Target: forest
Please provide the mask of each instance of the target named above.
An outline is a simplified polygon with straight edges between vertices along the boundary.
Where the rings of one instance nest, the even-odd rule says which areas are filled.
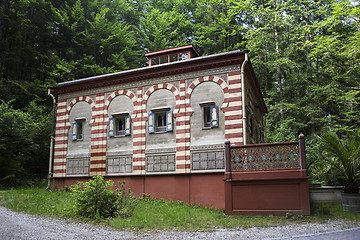
[[[353,132],[360,128],[360,2],[350,0],[149,0],[2,0],[0,6],[0,183],[6,186],[14,186],[25,183],[30,184],[38,179],[47,178],[52,107],[52,100],[47,94],[47,88],[61,82],[92,76],[138,68],[146,65],[145,53],[183,45],[193,44],[203,56],[227,51],[249,49],[252,63],[269,111],[266,117],[266,142],[295,141],[301,132],[305,134],[307,146],[307,161],[313,178],[326,179],[331,182],[332,176],[326,176],[326,166],[318,166],[311,172],[311,161],[316,157],[318,137],[328,130],[334,131],[340,136]]]

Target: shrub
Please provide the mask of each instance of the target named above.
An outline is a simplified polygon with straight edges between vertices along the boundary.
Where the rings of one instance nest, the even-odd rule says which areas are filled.
[[[136,199],[132,195],[131,190],[126,191],[125,186],[125,181],[119,183],[121,188],[117,188],[115,191],[109,188],[114,187],[114,182],[111,180],[105,181],[102,176],[95,176],[87,182],[81,182],[71,187],[71,192],[75,195],[77,203],[76,203],[78,214],[81,216],[94,219],[114,217],[118,215],[125,216],[127,217],[132,215],[137,203]]]

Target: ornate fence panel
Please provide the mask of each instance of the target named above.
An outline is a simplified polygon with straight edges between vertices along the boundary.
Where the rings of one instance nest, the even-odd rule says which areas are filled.
[[[229,163],[231,172],[240,171],[249,171],[268,170],[291,169],[301,169],[301,160],[300,155],[299,142],[290,142],[288,143],[264,144],[251,145],[235,146],[237,147],[231,146],[230,149],[230,161]]]

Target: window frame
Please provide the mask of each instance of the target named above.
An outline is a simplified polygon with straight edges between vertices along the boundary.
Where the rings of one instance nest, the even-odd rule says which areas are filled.
[[[84,127],[86,120],[86,118],[77,118],[73,120],[75,121],[71,124],[71,140],[76,141],[83,141],[84,139]]]
[[[202,116],[201,115],[202,121],[202,129],[210,129],[219,127],[219,108],[215,103],[214,101],[209,101],[205,102],[202,102],[199,104],[201,108],[201,112]],[[213,109],[215,109],[216,113],[216,119],[213,119],[212,114]]]
[[[148,114],[148,133],[161,133],[172,132],[173,130],[173,113],[170,107],[163,107],[161,108],[152,109],[151,111],[152,112]],[[161,117],[161,126],[159,123],[159,117]]]
[[[131,117],[128,112],[124,113],[114,113],[113,112],[112,117],[109,118],[108,133],[110,137],[122,137],[131,135]],[[119,129],[120,124],[119,126],[120,121],[122,121],[122,129]],[[111,123],[113,126],[112,125],[113,128],[111,130]]]

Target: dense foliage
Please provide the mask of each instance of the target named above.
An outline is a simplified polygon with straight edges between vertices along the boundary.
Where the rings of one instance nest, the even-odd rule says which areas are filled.
[[[81,182],[71,187],[72,193],[76,199],[76,205],[77,213],[81,216],[89,218],[94,219],[108,218],[118,216],[132,216],[135,208],[137,204],[137,200],[133,198],[132,193],[130,189],[126,190],[125,187],[125,182],[120,183],[120,188],[114,190],[110,189],[114,187],[114,182],[111,180],[106,181],[100,176],[95,176],[87,182]]]
[[[289,0],[147,0],[132,1],[122,0],[66,0],[62,1],[48,0],[5,0],[0,2],[0,98],[3,105],[1,109],[21,115],[16,121],[26,124],[34,118],[42,127],[29,126],[23,140],[16,140],[10,135],[1,135],[1,157],[6,158],[3,169],[18,169],[24,172],[31,173],[25,165],[31,168],[47,165],[49,123],[41,120],[48,120],[51,112],[51,99],[46,95],[47,87],[65,81],[140,67],[146,64],[144,53],[187,44],[194,44],[202,55],[211,54],[238,49],[251,49],[250,58],[254,67],[269,110],[267,118],[267,142],[294,140],[302,131],[311,144],[315,142],[315,137],[330,129],[341,134],[358,129],[360,124],[360,5],[357,1],[337,0]],[[35,141],[37,134],[41,135],[23,156],[16,152],[28,146],[28,141]],[[4,170],[0,176],[0,182],[5,177],[19,173]],[[41,108],[41,113],[29,111],[30,102],[34,109]],[[6,123],[5,128],[15,131],[21,131]],[[45,167],[40,173],[47,174]]]

